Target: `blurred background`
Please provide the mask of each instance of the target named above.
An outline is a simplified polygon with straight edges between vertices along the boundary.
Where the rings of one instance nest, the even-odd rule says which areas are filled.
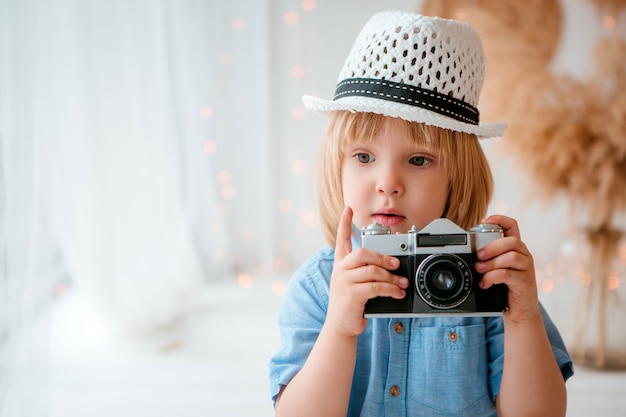
[[[327,119],[305,112],[300,99],[304,93],[332,98],[338,73],[359,30],[372,13],[391,8],[455,17],[472,23],[484,39],[488,77],[480,106],[484,121],[505,121],[512,125],[507,137],[483,142],[495,176],[497,190],[489,212],[517,217],[526,243],[534,255],[540,297],[577,360],[577,374],[569,383],[569,416],[626,415],[626,348],[624,288],[626,208],[626,103],[619,96],[625,83],[626,2],[618,0],[511,1],[305,0],[0,0],[0,416],[272,416],[266,364],[279,345],[276,318],[284,288],[295,268],[322,245],[313,180],[313,162]],[[589,231],[608,238],[608,249],[599,249]]]

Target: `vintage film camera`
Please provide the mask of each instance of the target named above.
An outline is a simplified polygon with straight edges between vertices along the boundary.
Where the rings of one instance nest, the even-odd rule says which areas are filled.
[[[369,300],[365,307],[365,317],[404,317],[449,315],[454,316],[495,316],[502,315],[507,305],[507,288],[504,284],[494,285],[487,289],[481,289],[478,284],[483,275],[475,271],[476,251],[490,242],[503,236],[501,227],[493,224],[480,224],[473,227],[467,232],[448,219],[438,218],[419,231],[414,225],[406,234],[390,234],[390,228],[377,223],[364,227],[361,232],[361,246],[388,255],[397,257],[402,265],[392,273],[408,278],[410,283],[404,299],[396,299],[389,297],[379,297]]]

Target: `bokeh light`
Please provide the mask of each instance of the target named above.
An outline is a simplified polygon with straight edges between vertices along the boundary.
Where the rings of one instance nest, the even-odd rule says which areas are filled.
[[[286,287],[285,283],[278,281],[276,282],[274,282],[272,286],[272,291],[275,295],[280,296],[284,295],[285,291],[286,291]]]
[[[316,0],[302,0],[301,5],[302,9],[308,12],[312,11],[317,7],[317,3]]]
[[[553,280],[548,278],[543,280],[542,281],[540,285],[542,293],[550,293],[554,288],[555,284]]]
[[[310,209],[305,209],[301,211],[301,218],[305,225],[311,227],[315,226],[317,218],[315,210],[308,208]]]
[[[495,203],[494,208],[494,212],[497,214],[505,215],[508,213],[509,209],[509,203],[504,200],[500,200]]]
[[[283,256],[279,257],[276,257],[274,261],[274,266],[277,271],[288,271],[290,268],[290,262],[288,258]]]
[[[293,107],[291,111],[291,115],[292,119],[297,120],[301,120],[305,117],[306,113],[306,111],[303,106],[298,105]]]
[[[231,29],[234,31],[240,31],[244,29],[246,24],[245,20],[242,18],[234,18],[231,22]]]
[[[226,184],[221,187],[220,195],[225,199],[231,199],[235,196],[235,191],[234,187],[230,184]]]
[[[242,273],[238,275],[237,280],[240,287],[245,288],[249,288],[253,285],[253,281],[252,277],[248,274],[244,273]]]
[[[286,24],[291,25],[296,25],[299,20],[299,15],[297,12],[291,11],[285,14],[283,19]]]
[[[279,211],[283,213],[288,213],[292,211],[294,205],[293,202],[290,198],[283,198],[279,201],[278,205]]]
[[[242,241],[246,243],[250,243],[250,242],[254,241],[256,234],[254,229],[250,227],[242,227],[239,234]]]
[[[301,175],[305,173],[306,171],[306,162],[305,162],[301,160],[296,160],[291,163],[291,172],[295,174],[296,175]]]
[[[299,79],[303,77],[305,74],[305,68],[300,65],[296,65],[291,68],[290,73],[291,77],[295,79]]]
[[[222,228],[222,223],[214,220],[215,221],[210,221],[207,228],[210,234],[216,235],[220,233]]]
[[[204,143],[203,148],[203,153],[207,155],[214,155],[217,151],[217,144],[214,140],[209,140]]]
[[[226,184],[230,183],[231,179],[231,173],[229,170],[225,169],[218,171],[218,181],[222,184]]]
[[[613,31],[615,28],[615,21],[614,17],[608,15],[603,18],[603,23],[604,27],[610,31]]]
[[[224,258],[224,252],[222,248],[216,248],[211,254],[213,261],[217,262],[223,260]]]
[[[201,119],[209,119],[212,117],[213,113],[213,107],[209,105],[203,105],[200,109],[199,114]]]
[[[620,281],[620,279],[618,275],[613,275],[609,277],[607,281],[607,285],[608,289],[612,291],[616,291],[619,287]]]
[[[229,66],[233,63],[234,59],[233,55],[230,53],[224,53],[222,54],[221,54],[218,61],[221,66]]]

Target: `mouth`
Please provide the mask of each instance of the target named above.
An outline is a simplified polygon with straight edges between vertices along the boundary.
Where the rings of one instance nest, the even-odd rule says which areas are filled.
[[[382,211],[373,214],[374,220],[380,224],[387,226],[394,226],[404,221],[405,217],[397,213],[393,212]]]

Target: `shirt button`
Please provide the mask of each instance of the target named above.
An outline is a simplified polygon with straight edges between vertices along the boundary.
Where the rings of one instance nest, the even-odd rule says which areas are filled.
[[[448,334],[449,341],[450,340],[452,342],[456,342],[458,339],[458,334],[455,332],[453,331]]]
[[[390,388],[390,393],[393,397],[397,397],[398,396],[400,392],[400,388],[396,385],[395,385]]]
[[[394,329],[396,333],[402,333],[404,329],[404,327],[402,323],[400,322],[396,322],[394,325]]]

